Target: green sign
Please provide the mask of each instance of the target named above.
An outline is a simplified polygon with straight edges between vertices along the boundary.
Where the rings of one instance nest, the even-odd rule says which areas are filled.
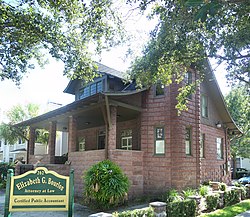
[[[29,171],[21,175],[15,176],[11,175],[11,171],[9,176],[6,190],[5,217],[9,216],[10,212],[27,211],[68,211],[69,215],[67,216],[72,216],[73,204],[73,172],[71,172],[71,177],[59,175],[57,172],[47,170],[47,168],[43,167],[39,167],[34,170]]]

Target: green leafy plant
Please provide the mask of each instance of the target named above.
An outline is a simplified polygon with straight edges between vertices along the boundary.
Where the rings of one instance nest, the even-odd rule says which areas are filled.
[[[227,185],[224,183],[220,183],[219,186],[219,190],[224,191],[226,191]]]
[[[209,194],[211,195],[207,195],[206,198],[206,202],[207,206],[206,206],[208,211],[212,211],[216,209],[218,207],[219,199],[219,194]]]
[[[134,217],[132,216],[137,217],[153,217],[154,215],[154,213],[153,208],[149,207],[150,208],[142,209],[138,209],[134,210],[124,211],[120,213],[116,212],[112,213],[112,216],[117,217]]]
[[[241,198],[242,200],[246,198],[247,196],[247,188],[244,186],[242,185],[239,187],[241,191]]]
[[[124,202],[127,200],[127,194],[129,187],[129,181],[126,175],[124,175],[122,171],[118,165],[109,160],[104,160],[104,161],[97,163],[87,170],[84,176],[85,191],[84,193],[87,198],[87,202],[90,204],[95,204],[97,208],[106,209]]]
[[[179,194],[176,189],[170,189],[166,191],[162,197],[162,200],[166,202],[167,203],[173,202],[176,201],[181,201],[183,199]]]
[[[187,188],[187,189],[182,191],[182,192],[184,199],[186,199],[190,196],[196,195],[196,190],[195,189]]]
[[[167,217],[181,217],[185,216],[190,217],[195,217],[196,215],[196,201],[194,200],[186,199],[188,200],[179,201],[175,201],[167,204]]]
[[[224,202],[225,206],[227,206],[235,204],[239,202],[240,202],[241,196],[241,190],[239,189],[230,189],[232,190],[225,191],[224,198]]]
[[[209,190],[209,186],[207,185],[201,185],[199,189],[199,194],[204,197],[208,194]]]

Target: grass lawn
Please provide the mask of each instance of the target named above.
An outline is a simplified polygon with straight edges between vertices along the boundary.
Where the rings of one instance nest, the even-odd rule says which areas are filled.
[[[213,212],[205,214],[203,214],[199,217],[233,217],[238,214],[239,214],[248,210],[250,210],[250,199],[246,200],[245,200],[237,204],[223,208],[224,209],[219,209]]]

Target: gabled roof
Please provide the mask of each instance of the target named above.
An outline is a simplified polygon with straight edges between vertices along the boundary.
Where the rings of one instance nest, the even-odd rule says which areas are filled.
[[[208,59],[206,62],[208,69],[206,75],[205,73],[205,78],[204,80],[208,86],[210,93],[213,97],[214,101],[215,99],[217,109],[220,113],[220,115],[223,120],[223,124],[225,124],[226,125],[228,129],[237,134],[240,133],[242,133],[231,116],[228,110],[223,96],[217,81],[215,75],[213,71],[210,63]]]
[[[120,71],[114,69],[100,63],[96,62],[94,63],[97,65],[98,69],[97,68],[98,73],[103,74],[105,74],[117,77],[118,78],[123,79],[124,77],[124,73]],[[68,84],[64,91],[63,92],[71,94],[75,94],[74,92],[74,88],[76,84],[79,80],[75,79],[77,80],[71,80]]]

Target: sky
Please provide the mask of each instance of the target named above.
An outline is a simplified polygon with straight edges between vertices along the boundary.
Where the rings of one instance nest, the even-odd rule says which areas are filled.
[[[39,68],[38,66],[27,74],[22,81],[20,87],[17,87],[13,82],[8,80],[0,81],[0,112],[7,111],[12,107],[18,104],[26,105],[29,103],[34,103],[40,105],[42,111],[44,111],[48,102],[57,103],[65,105],[73,101],[75,96],[63,92],[69,81],[68,77],[63,76],[63,63],[49,57],[49,64],[45,65],[44,69]],[[153,28],[157,20],[148,21],[145,16],[138,16],[138,14],[129,15],[129,19],[126,18],[126,30],[129,32],[133,39],[131,43],[133,47],[136,47],[139,52],[142,49],[143,45],[148,39],[148,34]],[[124,72],[130,64],[130,60],[124,57],[128,48],[124,46],[113,49],[108,52],[103,52],[102,56],[97,58],[96,60],[110,67]],[[217,68],[216,77],[223,94],[227,93],[229,89],[226,84],[226,80],[224,76],[224,71],[223,66]],[[212,68],[214,68],[216,64],[212,63]],[[145,25],[146,21],[148,25]]]
[[[24,77],[19,88],[13,82],[8,80],[0,81],[0,109],[3,111],[7,111],[12,107],[18,104],[27,105],[25,104],[32,103],[39,104],[42,110],[45,109],[48,102],[63,104],[64,105],[74,101],[74,96],[63,92],[67,85],[70,80],[65,76],[63,76],[63,63],[57,61],[53,59],[50,59],[50,63],[44,67],[44,69],[37,67]],[[130,64],[122,61],[123,52],[113,51],[105,54],[101,61],[102,63],[110,67],[124,72],[129,65]],[[218,67],[216,72],[215,72],[217,80],[223,94],[225,94],[230,90],[227,86],[223,66],[222,67]],[[216,65],[212,63],[212,67]]]

